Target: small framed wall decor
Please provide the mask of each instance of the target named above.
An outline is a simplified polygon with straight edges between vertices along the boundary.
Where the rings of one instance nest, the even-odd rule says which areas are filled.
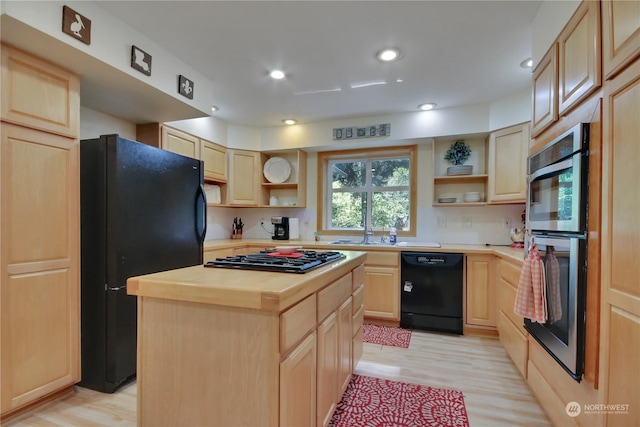
[[[189,99],[193,99],[194,93],[194,82],[182,75],[179,75],[178,86],[178,92]]]
[[[151,68],[152,56],[135,46],[132,46],[131,53],[131,67],[150,77],[151,73]]]
[[[62,27],[62,31],[67,34],[88,45],[91,43],[91,20],[85,17],[69,7],[65,5],[63,6]]]

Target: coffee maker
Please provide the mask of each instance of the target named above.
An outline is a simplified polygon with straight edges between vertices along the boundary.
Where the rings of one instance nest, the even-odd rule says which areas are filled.
[[[274,240],[289,240],[289,217],[277,216],[279,217],[271,217],[271,222],[274,228],[274,234],[272,238]]]

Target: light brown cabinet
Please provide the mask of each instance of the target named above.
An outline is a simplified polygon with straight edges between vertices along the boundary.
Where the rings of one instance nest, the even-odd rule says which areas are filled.
[[[336,399],[336,393],[338,389],[339,349],[338,350],[339,338],[337,313],[333,312],[322,322],[318,328],[317,386],[317,426],[326,427],[329,422],[337,404]]]
[[[551,47],[542,58],[533,71],[532,82],[532,101],[533,99],[532,112],[531,135],[534,137],[540,134],[558,119],[558,106],[557,102],[558,80],[558,46],[555,41]]]
[[[548,51],[533,71],[533,103],[531,136],[535,138],[561,117],[578,105],[601,86],[600,9],[598,2],[588,1],[583,1]]]
[[[316,380],[317,356],[316,333],[314,332],[302,341],[280,364],[280,426],[313,426],[316,422]]]
[[[445,153],[456,140],[448,138],[434,140],[433,151],[434,188],[433,193],[434,199],[432,205],[440,207],[459,206],[482,206],[486,204],[486,189],[488,177],[486,157],[487,150],[485,138],[480,138],[468,139],[464,141],[472,151],[470,157],[464,164],[473,166],[472,175],[446,175],[448,166],[453,166],[444,159]],[[482,199],[480,202],[464,202],[464,192],[476,191],[481,193]],[[439,200],[444,198],[454,198],[456,202],[450,203],[443,203]]]
[[[492,132],[489,137],[487,201],[491,204],[512,203],[526,203],[526,178],[527,174],[526,161],[530,143],[529,122]]]
[[[157,123],[150,123],[136,126],[136,139],[140,142],[203,161],[204,167],[204,180],[221,186],[223,205],[226,197],[227,168],[227,149],[222,146],[180,130],[164,125]]]
[[[306,186],[307,164],[307,155],[305,151],[301,150],[284,150],[286,151],[268,152],[261,152],[261,167],[260,171],[261,181],[261,205],[265,207],[270,206],[270,197],[276,197],[279,203],[275,206],[287,206],[306,207]],[[266,162],[273,157],[279,157],[284,159],[291,165],[291,172],[288,178],[282,183],[272,183],[264,176],[263,169]]]
[[[80,106],[79,91],[79,79],[75,74],[35,57],[25,52],[8,45],[2,44],[1,52],[2,58],[1,91],[1,115],[4,122],[16,124],[54,134],[75,138],[79,137],[79,110]]]
[[[495,268],[496,260],[493,255],[467,255],[466,260],[466,327],[481,327],[495,330],[497,313],[496,306],[495,275]]]
[[[638,251],[640,244],[640,226],[638,220],[640,209],[640,192],[637,185],[640,180],[640,143],[638,139],[640,126],[640,59],[637,59],[606,84],[604,90],[603,115],[602,188],[602,218],[601,333],[600,372],[606,371],[602,403],[613,404],[620,402],[630,402],[629,414],[622,417],[611,414],[605,416],[610,425],[622,423],[629,425],[640,425],[640,406],[631,403],[640,401],[640,391],[635,373],[640,370],[640,297]]]
[[[390,252],[373,252],[368,252],[367,259],[364,266],[364,316],[367,318],[396,321],[400,320],[399,254]]]
[[[640,2],[634,1],[617,0],[613,1],[603,0],[601,4],[602,22],[602,50],[603,72],[606,79],[610,79],[632,62],[636,58],[640,57]]]
[[[260,183],[259,178],[261,174],[260,159],[260,153],[253,151],[231,149],[228,150],[229,156],[228,204],[234,206],[258,206],[260,203]]]
[[[0,213],[2,228],[0,235],[1,270],[0,287],[1,320],[0,349],[0,408],[3,418],[15,413],[28,405],[37,404],[40,398],[71,387],[80,380],[80,370],[79,195],[79,141],[77,135],[79,115],[78,93],[79,77],[17,50],[2,44],[2,107],[0,171]],[[48,103],[41,102],[44,96]]]
[[[338,308],[338,322],[339,344],[338,348],[339,352],[338,383],[338,400],[346,389],[351,378],[352,360],[353,317],[352,306],[352,299],[351,297]]]
[[[524,378],[527,378],[528,343],[527,339],[528,333],[524,328],[524,319],[520,316],[516,315],[513,311],[521,267],[505,260],[498,261],[497,276],[498,312],[497,326],[500,340],[512,360]]]
[[[565,27],[558,38],[558,114],[561,116],[577,105],[601,85],[600,9],[599,2],[591,1],[583,1]]]

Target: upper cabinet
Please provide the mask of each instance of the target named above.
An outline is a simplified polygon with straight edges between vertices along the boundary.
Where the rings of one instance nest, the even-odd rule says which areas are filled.
[[[558,85],[558,114],[562,115],[575,106],[601,85],[600,26],[600,8],[598,2],[590,1],[584,1],[576,11],[561,33],[558,39],[559,80]]]
[[[601,5],[602,9],[602,48],[603,70],[605,78],[609,79],[620,72],[623,68],[640,55],[640,2],[636,1],[602,1]]]
[[[260,203],[260,190],[259,179],[261,172],[260,153],[255,151],[229,149],[229,156],[228,205],[245,206],[258,206]]]
[[[558,76],[558,54],[557,43],[554,43],[541,60],[533,71],[532,84],[533,95],[532,118],[532,136],[536,136],[552,124],[558,117],[557,98]]]
[[[601,84],[600,11],[599,2],[583,1],[549,50],[534,69],[533,76],[532,136],[536,137],[552,124],[596,90]]]
[[[267,206],[285,206],[306,207],[306,195],[307,153],[301,150],[286,150],[288,151],[266,152],[261,153],[261,160],[262,168],[260,173],[261,177],[261,197],[262,205]],[[275,180],[273,177],[269,179],[270,174],[276,175]],[[276,170],[271,170],[271,168],[276,168]]]
[[[1,50],[2,62],[1,85],[1,114],[2,120],[8,122],[47,132],[69,137],[76,138],[79,133],[79,80],[76,75],[50,64],[13,47],[3,44]]]
[[[452,166],[444,157],[447,151],[457,140],[448,138],[436,139],[433,146],[434,194],[433,206],[472,206],[485,205],[487,177],[486,156],[486,140],[484,136],[466,139],[464,141],[471,151],[469,158],[463,165],[473,166],[471,173],[464,175],[447,175],[448,168]],[[480,192],[480,201],[465,201],[464,192]]]
[[[217,184],[226,184],[227,180],[227,149],[222,146],[171,127],[157,123],[151,123],[136,126],[136,139],[140,142],[157,147],[189,157],[204,161],[204,181],[211,182]]]
[[[526,203],[526,161],[529,144],[529,122],[523,124],[499,130],[491,133],[489,137],[488,174],[487,198],[489,203]]]

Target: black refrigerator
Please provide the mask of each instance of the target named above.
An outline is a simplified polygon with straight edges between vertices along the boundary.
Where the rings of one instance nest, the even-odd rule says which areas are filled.
[[[81,365],[82,379],[78,385],[99,391],[111,393],[136,375],[137,297],[127,295],[126,281],[129,277],[201,264],[203,260],[203,243],[206,231],[206,200],[203,188],[203,165],[200,161],[114,135],[103,135],[99,138],[82,140],[80,147],[81,234]]]

